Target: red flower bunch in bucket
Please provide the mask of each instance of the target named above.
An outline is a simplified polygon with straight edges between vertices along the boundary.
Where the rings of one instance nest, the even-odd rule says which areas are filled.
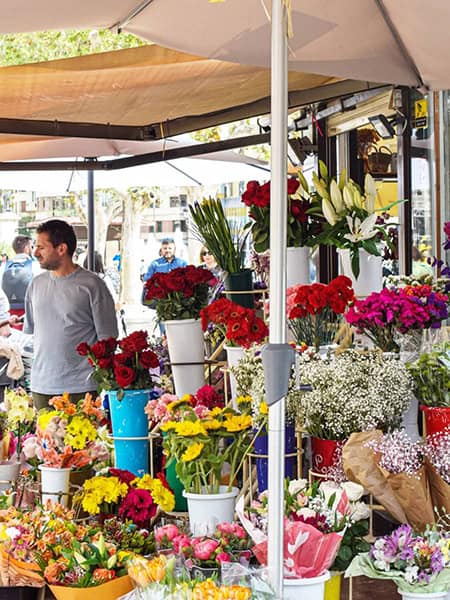
[[[227,345],[248,348],[253,344],[259,344],[263,342],[268,335],[268,328],[264,321],[259,317],[257,317],[254,310],[245,308],[225,298],[221,298],[213,302],[205,308],[201,310],[200,314],[202,321],[202,327],[205,332],[209,323],[213,324],[220,330],[226,341]]]
[[[339,316],[343,314],[354,299],[354,293],[351,280],[344,276],[338,276],[328,284],[314,283],[310,285],[297,285],[288,289],[287,298],[287,311],[288,325],[293,334],[298,345],[305,344],[314,346],[317,351],[320,345],[329,344],[333,341],[340,321]]]
[[[159,367],[159,359],[151,348],[145,331],[137,331],[120,340],[110,338],[96,342],[91,346],[84,342],[77,346],[77,350],[80,355],[86,356],[94,371],[92,376],[103,390],[149,389],[154,386],[150,370]]]
[[[215,286],[217,281],[208,269],[189,265],[185,267],[176,268],[167,273],[155,273],[145,284],[144,304],[156,309],[157,315],[160,321],[188,319],[192,318],[197,319],[202,308],[207,305],[209,287]]]

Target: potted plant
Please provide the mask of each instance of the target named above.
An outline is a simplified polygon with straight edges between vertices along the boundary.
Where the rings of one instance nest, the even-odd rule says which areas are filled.
[[[342,171],[338,181],[329,175],[325,164],[319,161],[319,175],[313,173],[313,185],[322,205],[322,211],[326,221],[323,231],[318,237],[317,243],[335,246],[339,249],[343,273],[351,278],[356,296],[366,296],[373,291],[381,290],[382,285],[380,241],[384,240],[385,244],[391,245],[384,220],[375,213],[385,213],[399,202],[394,202],[384,207],[376,208],[375,201],[377,193],[374,180],[369,173],[365,175],[364,192],[357,184],[347,177],[346,169]]]
[[[156,379],[155,370],[159,368],[159,361],[148,340],[148,334],[144,331],[137,331],[119,340],[112,338],[101,340],[92,345],[83,342],[76,348],[79,354],[86,357],[94,370],[93,377],[101,389],[107,391],[112,424],[115,452],[115,463],[118,468],[127,468],[136,474],[140,471],[149,472],[148,447],[148,421],[144,411]]]
[[[287,312],[288,326],[294,336],[294,340],[298,346],[306,345],[314,348],[318,353],[320,346],[332,344],[340,323],[340,318],[354,298],[351,280],[344,276],[338,276],[328,284],[314,283],[310,285],[304,285],[294,286],[287,291]]]
[[[262,319],[258,317],[253,309],[245,308],[226,298],[222,298],[213,302],[201,311],[202,328],[205,331],[210,323],[214,324],[221,332],[225,342],[225,348],[227,352],[227,361],[229,367],[235,366],[243,355],[243,349],[248,348],[253,344],[260,344],[265,340],[268,335],[268,327]],[[236,396],[236,384],[233,376],[230,374],[231,392],[231,396],[234,402]]]
[[[412,381],[404,365],[400,362],[373,351],[361,353],[351,349],[340,354],[322,357],[305,353],[301,355],[298,364],[298,375],[300,383],[311,386],[311,391],[300,393],[297,408],[297,417],[311,437],[313,459],[312,466],[314,471],[326,475],[341,463],[342,446],[352,433],[378,428],[387,431],[399,426],[403,413],[408,406],[412,387]]]
[[[48,500],[68,505],[70,476],[72,469],[82,469],[109,459],[109,451],[105,440],[106,428],[101,429],[106,422],[105,415],[101,408],[101,402],[100,398],[94,401],[88,393],[85,398],[75,403],[70,401],[68,394],[50,398],[49,403],[50,409],[41,410],[38,417],[37,426],[36,456],[40,463],[42,494],[42,499],[44,503]]]
[[[417,600],[421,598],[445,599],[450,585],[450,563],[447,549],[448,543],[447,532],[430,529],[421,535],[413,531],[409,524],[403,524],[395,530],[392,534],[376,539],[369,552],[358,555],[347,570],[346,576],[355,576],[364,575],[370,578],[391,580],[397,584],[399,593],[403,600]]]
[[[310,193],[309,186],[301,171],[298,171],[298,179],[290,178],[287,182],[287,286],[309,283],[309,249],[317,244],[316,238],[321,231],[324,220],[320,203],[316,195]],[[242,195],[241,200],[248,208],[251,221],[250,228],[255,251],[259,253],[267,251],[270,246],[270,181],[260,185],[255,180],[247,183],[246,191]]]
[[[417,360],[406,365],[414,381],[415,392],[421,404],[421,409],[425,414],[426,432],[427,436],[437,435],[445,431],[450,426],[450,343],[435,347],[431,352],[423,353]]]
[[[217,281],[208,269],[190,266],[175,269],[167,273],[156,273],[145,283],[145,302],[155,302],[158,319],[164,322],[174,381],[175,392],[179,395],[193,393],[204,384],[204,342],[199,319],[200,311],[207,305],[210,286],[216,285]]]
[[[194,408],[183,402],[179,407],[173,407],[177,415],[175,419],[165,422],[160,429],[165,432],[164,447],[169,463],[175,461],[177,474],[185,489],[183,493],[187,499],[191,532],[195,533],[210,534],[219,522],[232,521],[235,501],[238,491],[234,486],[236,478],[248,453],[252,449],[254,434],[252,416],[246,412],[240,413],[230,407],[218,408],[196,412]],[[229,464],[228,485],[222,484],[222,471],[225,463]]]
[[[219,266],[226,274],[224,282],[226,290],[230,292],[245,292],[253,289],[252,276],[251,270],[245,268],[245,245],[249,232],[238,231],[234,234],[225,214],[221,201],[217,199],[205,199],[200,203],[196,202],[189,207],[192,220],[194,234],[208,249],[216,259]],[[236,293],[230,295],[235,302],[247,308],[254,308],[253,294]]]

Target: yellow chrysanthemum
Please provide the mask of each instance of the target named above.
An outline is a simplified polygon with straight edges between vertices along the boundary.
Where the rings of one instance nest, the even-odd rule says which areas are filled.
[[[44,432],[47,428],[52,418],[58,416],[58,412],[56,411],[48,411],[41,413],[38,418],[37,424],[39,428]]]
[[[174,510],[175,506],[175,498],[173,493],[165,487],[159,479],[153,479],[153,488],[151,492],[154,502],[160,506],[163,511],[168,512]]]
[[[252,423],[252,417],[249,415],[236,415],[227,418],[224,422],[224,426],[228,432],[237,432],[242,431],[251,427]]]
[[[259,406],[259,408],[260,414],[264,415],[268,415],[268,406],[266,402],[264,401],[262,401]]]
[[[149,491],[153,491],[152,490],[154,486],[154,482],[157,481],[148,474],[144,474],[141,478],[138,477],[131,481],[131,485],[139,489],[144,489]]]
[[[184,422],[180,422],[176,424],[175,431],[177,435],[190,437],[191,436],[202,435],[207,436],[207,431],[198,420],[193,422],[189,421]]]
[[[83,499],[82,504],[86,511],[92,514],[97,514],[99,509],[93,510],[93,506],[98,506],[104,502],[109,503],[117,503],[120,498],[126,496],[128,491],[128,487],[125,483],[121,483],[117,477],[113,477],[97,476],[85,482],[83,486]]]
[[[188,462],[195,459],[196,458],[200,455],[204,447],[204,443],[195,443],[191,445],[190,445],[183,454],[181,458],[184,462]]]
[[[209,420],[203,420],[202,423],[203,427],[207,430],[215,430],[219,429],[223,426],[221,422],[216,419],[213,419]]]
[[[65,444],[79,450],[84,449],[89,441],[95,440],[97,436],[97,430],[88,418],[81,416],[75,416],[67,426],[67,433],[64,439]]]

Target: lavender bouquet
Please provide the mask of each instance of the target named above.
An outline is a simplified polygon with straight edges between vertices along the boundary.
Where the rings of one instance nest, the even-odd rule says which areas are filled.
[[[429,593],[446,591],[450,586],[450,558],[449,554],[450,538],[448,532],[442,532],[435,529],[429,529],[422,535],[417,535],[409,524],[403,524],[390,535],[376,539],[369,552],[357,556],[352,562],[345,574],[346,577],[364,575],[370,578],[393,580],[397,585],[400,593],[417,593],[424,592]]]

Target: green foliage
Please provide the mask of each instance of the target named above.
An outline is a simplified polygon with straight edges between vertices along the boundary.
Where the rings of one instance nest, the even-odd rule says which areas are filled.
[[[417,395],[421,403],[428,406],[439,407],[450,407],[450,344],[445,344],[429,353],[423,353],[417,361],[407,364],[407,368],[409,372],[413,377]]]
[[[361,553],[370,551],[370,544],[363,538],[369,534],[369,522],[367,518],[354,523],[346,529],[336,558],[331,568],[332,571],[337,571],[341,572],[346,570],[352,561],[354,557]]]
[[[125,33],[116,34],[108,30],[66,30],[64,31],[49,31],[30,33],[8,34],[0,35],[0,65],[8,66],[68,58],[96,53],[142,46],[148,43],[131,34]]]

